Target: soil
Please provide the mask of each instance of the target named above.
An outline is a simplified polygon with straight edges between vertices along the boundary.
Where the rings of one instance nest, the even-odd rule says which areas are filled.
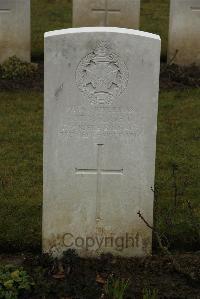
[[[158,298],[195,299],[200,299],[200,252],[169,256],[154,256],[142,258],[131,258],[129,259],[115,258],[110,255],[103,255],[96,259],[85,259],[81,258],[69,251],[60,262],[54,260],[45,255],[39,256],[22,256],[21,263],[33,278],[35,282],[35,290],[28,296],[23,296],[24,299],[37,299],[41,298],[50,299],[98,299],[102,298],[107,299],[113,299],[113,297],[107,297],[105,293],[105,287],[107,279],[111,275],[116,278],[129,280],[129,284],[123,299],[138,299],[143,298],[154,299]],[[156,290],[159,295],[155,297],[143,297],[144,289],[152,290]],[[178,269],[174,266],[174,262],[179,265]],[[7,256],[6,261],[10,260]],[[19,264],[19,257],[17,257],[18,262]],[[11,261],[14,261],[12,256]]]
[[[185,89],[193,87],[194,88],[199,88],[200,86],[200,67],[193,66],[187,67],[181,67],[174,64],[170,65],[165,64],[161,64],[160,77],[160,89]]]
[[[38,67],[37,70],[33,76],[22,80],[23,79],[18,80],[18,79],[13,80],[3,79],[0,76],[0,91],[10,91],[24,90],[43,91],[44,81],[44,67],[43,63],[37,63]]]
[[[160,79],[160,89],[168,90],[169,89],[185,89],[189,88],[200,87],[200,68],[195,66],[185,67],[180,67],[174,64],[170,65],[165,64],[161,64]],[[43,81],[44,75],[44,67],[43,62],[38,62],[38,69],[34,76],[25,80],[10,80],[0,79],[0,91],[17,90],[34,90],[38,91],[43,92],[44,80]]]

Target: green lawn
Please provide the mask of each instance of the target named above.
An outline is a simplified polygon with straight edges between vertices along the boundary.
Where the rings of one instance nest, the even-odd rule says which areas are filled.
[[[29,247],[32,249],[39,246],[41,234],[41,215],[42,193],[42,130],[43,98],[41,94],[28,92],[10,92],[8,93],[0,93],[0,137],[1,141],[0,154],[0,209],[0,246],[7,248],[14,247],[22,248]]]
[[[161,92],[159,103],[158,125],[157,148],[156,173],[156,183],[159,189],[158,196],[158,207],[155,213],[155,221],[157,221],[159,229],[166,234],[170,236],[171,241],[175,247],[193,249],[195,239],[200,247],[200,196],[199,192],[200,188],[200,157],[199,153],[200,147],[200,90],[196,89],[186,91],[179,91]]]
[[[0,155],[0,238],[0,249],[6,251],[25,249],[33,250],[41,247],[41,221],[42,199],[42,144],[43,134],[42,130],[43,120],[43,95],[39,93],[28,92],[0,92],[0,136],[1,140]],[[156,176],[156,182],[160,189],[159,194],[157,210],[155,218],[161,231],[172,236],[176,242],[181,242],[185,244],[192,243],[195,236],[196,221],[200,221],[200,197],[199,193],[200,187],[199,179],[200,173],[199,153],[200,133],[200,90],[191,89],[187,91],[179,91],[161,92],[159,102],[159,113],[157,147]],[[178,187],[177,208],[174,207],[172,164],[177,165],[177,183]],[[190,201],[193,208],[193,220],[191,220],[191,213],[186,204],[186,199]],[[170,214],[171,219],[167,219]],[[169,220],[173,224],[169,225]]]
[[[31,9],[32,13],[32,55],[34,59],[42,58],[43,54],[43,38],[44,32],[59,29],[72,27],[72,0],[31,0],[32,5]],[[168,28],[169,4],[169,0],[141,0],[141,30],[159,34],[162,39],[162,56],[164,60],[166,58],[167,44]]]

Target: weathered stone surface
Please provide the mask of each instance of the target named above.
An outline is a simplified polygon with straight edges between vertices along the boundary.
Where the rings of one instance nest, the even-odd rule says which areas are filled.
[[[120,27],[125,28],[138,29],[139,27],[140,11],[140,0],[73,0],[73,27],[105,26]]]
[[[170,7],[170,14],[169,37],[168,58],[168,62],[174,61],[173,62],[179,65],[188,65],[193,64],[200,65],[200,0],[171,0]]]
[[[0,64],[9,57],[15,55],[21,59],[26,61],[30,61],[30,0],[0,0]]]
[[[128,29],[110,28],[101,28],[97,27],[63,30],[45,33],[45,105],[44,128],[44,195],[43,218],[43,248],[45,252],[51,252],[58,255],[69,248],[76,248],[82,256],[94,256],[104,252],[109,252],[123,256],[146,255],[151,252],[151,240],[152,232],[139,218],[137,214],[139,210],[151,225],[153,221],[153,193],[150,188],[154,185],[154,175],[156,144],[157,112],[160,50],[160,38],[156,35]]]

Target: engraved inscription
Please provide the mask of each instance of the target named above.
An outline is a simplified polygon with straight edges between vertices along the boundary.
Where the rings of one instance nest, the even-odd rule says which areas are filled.
[[[96,169],[80,169],[76,168],[75,170],[76,174],[84,174],[93,175],[93,174],[97,175],[97,179],[96,196],[96,221],[97,221],[101,220],[100,216],[101,206],[101,193],[102,187],[101,176],[104,175],[123,175],[123,169],[116,170],[110,169],[103,169],[101,168],[103,152],[103,148],[104,144],[97,144],[97,165]]]
[[[0,3],[0,12],[5,13],[3,12],[7,13],[5,12],[10,12],[12,8],[13,4],[12,1],[8,0],[1,0]]]
[[[191,10],[195,12],[200,12],[200,5],[199,7],[197,6],[191,6]]]
[[[135,111],[133,107],[127,107],[95,106],[91,106],[91,109],[88,110],[85,106],[72,106],[67,108],[66,115],[66,119],[64,124],[58,132],[63,135],[67,138],[92,138],[98,140],[99,136],[105,139],[111,138],[118,139],[125,138],[127,141],[138,136],[142,133],[143,129],[142,125],[143,121],[141,115]]]
[[[77,68],[76,73],[76,81],[77,85],[80,90],[89,100],[90,104],[112,104],[114,99],[122,93],[123,93],[127,86],[129,77],[128,70],[125,64],[118,54],[114,53],[108,43],[102,41],[97,44],[97,47],[93,51],[81,60]]]
[[[108,26],[109,25],[108,22],[108,18],[109,14],[115,13],[119,14],[120,13],[120,9],[109,9],[108,4],[108,0],[105,0],[105,5],[104,7],[106,8],[102,9],[97,9],[93,8],[92,11],[95,13],[100,13],[104,14],[104,26]]]
[[[10,12],[12,10],[9,9],[5,9],[7,8],[3,9],[0,8],[0,12]]]

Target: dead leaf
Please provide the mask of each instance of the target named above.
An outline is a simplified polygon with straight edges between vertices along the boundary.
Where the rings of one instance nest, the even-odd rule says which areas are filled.
[[[52,275],[53,278],[58,279],[64,279],[65,278],[65,274],[63,266],[60,262],[58,265],[58,272]]]
[[[97,274],[96,278],[96,282],[100,284],[104,284],[103,285],[106,283],[106,279],[104,278],[99,274]]]
[[[65,274],[64,271],[60,271],[60,272],[55,273],[57,274],[52,275],[53,278],[58,279],[64,279],[65,278]]]

